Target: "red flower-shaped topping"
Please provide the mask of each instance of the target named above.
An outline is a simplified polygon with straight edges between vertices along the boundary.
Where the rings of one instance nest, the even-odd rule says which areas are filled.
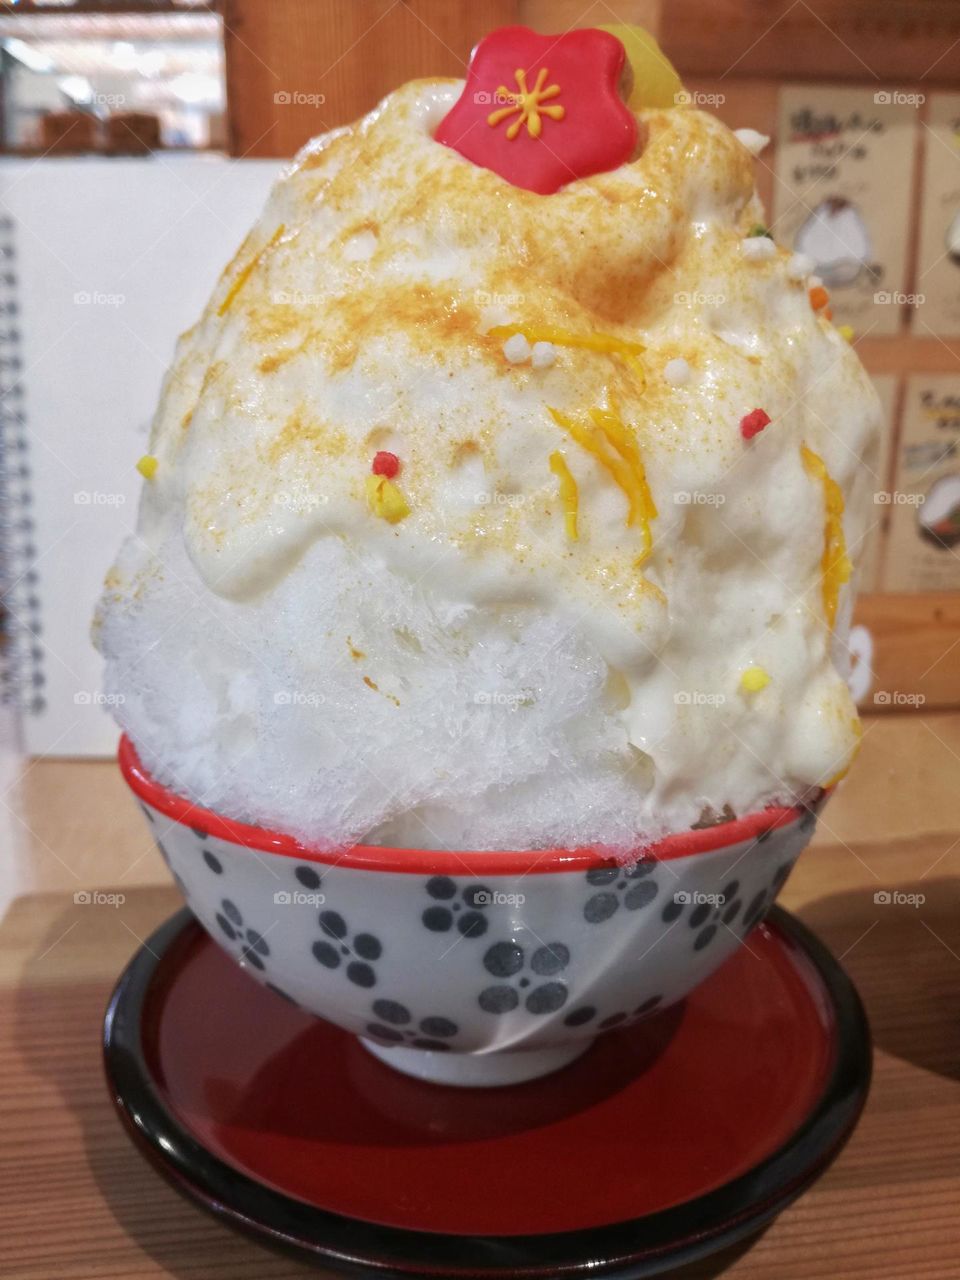
[[[632,156],[637,141],[637,121],[619,95],[618,86],[625,59],[624,45],[610,33],[594,29],[573,30],[558,36],[539,35],[524,27],[505,27],[490,34],[474,49],[463,94],[434,133],[436,141],[451,147],[478,166],[492,170],[517,187],[548,195],[574,180],[618,167]]]

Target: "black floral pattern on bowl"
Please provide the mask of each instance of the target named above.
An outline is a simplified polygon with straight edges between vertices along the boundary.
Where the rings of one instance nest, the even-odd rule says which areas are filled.
[[[605,1031],[641,1020],[658,1012],[663,999],[662,995],[656,994],[646,998],[632,1010],[617,1010],[598,1019],[599,1010],[591,1004],[582,1004],[571,1010],[564,1018],[564,1025],[571,1027],[578,1027],[590,1024],[598,1031]]]
[[[324,967],[330,970],[343,969],[348,980],[360,987],[370,988],[376,985],[377,977],[374,965],[383,955],[383,945],[376,935],[363,931],[352,933],[348,922],[340,913],[333,910],[325,909],[319,912],[318,921],[324,936],[312,944],[313,957]]]
[[[429,878],[425,883],[425,891],[432,901],[421,912],[421,921],[424,927],[432,932],[446,933],[455,927],[464,938],[479,938],[487,932],[489,921],[483,913],[493,900],[493,894],[489,887],[479,883],[471,884],[458,891],[457,882],[450,877],[437,875]]]
[[[558,976],[568,967],[571,954],[568,946],[558,941],[526,948],[512,940],[498,942],[489,947],[482,958],[483,968],[498,982],[484,987],[478,995],[478,1003],[485,1012],[496,1015],[512,1012],[522,1002],[527,1012],[537,1015],[555,1013],[566,1004],[569,993],[568,984]],[[547,979],[539,983],[535,979]]]
[[[794,858],[778,866],[768,885],[756,891],[745,905],[746,892],[738,878],[731,879],[720,891],[715,900],[706,896],[682,891],[676,893],[662,909],[661,918],[664,923],[672,926],[683,920],[692,933],[692,950],[700,951],[709,946],[724,927],[742,938],[757,924],[772,904],[792,869]]]
[[[658,896],[659,886],[653,874],[658,864],[657,860],[650,858],[641,858],[630,867],[614,866],[591,869],[585,876],[587,883],[594,891],[588,898],[583,907],[583,916],[589,924],[600,924],[606,922],[623,906],[627,911],[635,911],[650,905]]]
[[[443,1015],[428,1015],[417,1020],[409,1008],[399,1001],[382,998],[372,1001],[371,1009],[375,1020],[368,1023],[364,1033],[381,1044],[441,1052],[450,1051],[453,1046],[451,1042],[457,1035],[460,1029],[455,1021]]]
[[[262,972],[266,969],[265,958],[270,955],[270,948],[264,936],[254,928],[248,927],[239,909],[231,899],[223,898],[215,918],[220,929],[229,942],[240,944],[240,962]]]

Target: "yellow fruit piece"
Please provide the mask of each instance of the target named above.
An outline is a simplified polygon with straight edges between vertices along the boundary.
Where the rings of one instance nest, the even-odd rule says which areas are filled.
[[[740,685],[742,690],[749,693],[755,693],[761,691],[770,683],[771,677],[763,667],[753,666],[745,669],[741,676]]]
[[[855,336],[853,328],[849,325],[844,324],[839,326],[837,331],[847,342],[852,342]]]
[[[649,108],[668,108],[683,104],[686,100],[682,82],[676,70],[663,52],[654,36],[640,25],[612,24],[599,28],[612,34],[624,45],[626,56],[632,70],[633,81],[627,105],[633,111]]]
[[[829,474],[821,457],[804,444],[800,446],[803,462],[808,474],[822,483],[825,509],[824,546],[821,562],[822,596],[828,626],[832,631],[838,606],[840,587],[850,579],[853,567],[847,555],[843,525],[844,500],[842,491],[837,483]]]
[[[148,454],[142,456],[136,464],[136,470],[147,480],[153,479],[158,469],[158,461],[156,457]]]
[[[390,480],[385,476],[368,475],[366,479],[366,494],[369,507],[372,513],[392,524],[398,523],[411,513],[411,509],[402,491]]]
[[[559,495],[564,508],[566,532],[569,540],[574,542],[578,540],[578,487],[562,453],[558,450],[551,453],[549,460],[550,471],[558,478]]]

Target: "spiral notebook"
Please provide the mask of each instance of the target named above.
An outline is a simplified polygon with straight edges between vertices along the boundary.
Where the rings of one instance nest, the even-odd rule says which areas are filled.
[[[148,428],[178,333],[196,320],[220,272],[257,216],[280,166],[274,161],[232,161],[216,155],[160,155],[144,159],[1,159],[0,175],[0,697],[18,710],[20,746],[30,755],[111,755],[118,733],[100,692],[102,663],[89,638],[91,616],[106,571],[124,535],[134,526],[140,481],[133,466],[146,447]]]

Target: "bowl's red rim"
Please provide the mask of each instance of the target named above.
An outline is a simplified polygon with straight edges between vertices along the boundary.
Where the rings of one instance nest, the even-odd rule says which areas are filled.
[[[610,866],[614,860],[601,848],[584,847],[572,850],[554,848],[528,851],[451,851],[363,845],[327,850],[309,848],[290,835],[228,819],[182,797],[156,781],[144,767],[131,740],[124,734],[119,743],[118,762],[125,780],[139,799],[174,822],[227,842],[296,859],[363,870],[428,875],[517,875],[586,871]],[[637,849],[637,854],[663,861],[714,851],[752,839],[764,833],[788,825],[800,818],[810,806],[799,805],[790,807],[774,806],[726,823],[672,834]]]

